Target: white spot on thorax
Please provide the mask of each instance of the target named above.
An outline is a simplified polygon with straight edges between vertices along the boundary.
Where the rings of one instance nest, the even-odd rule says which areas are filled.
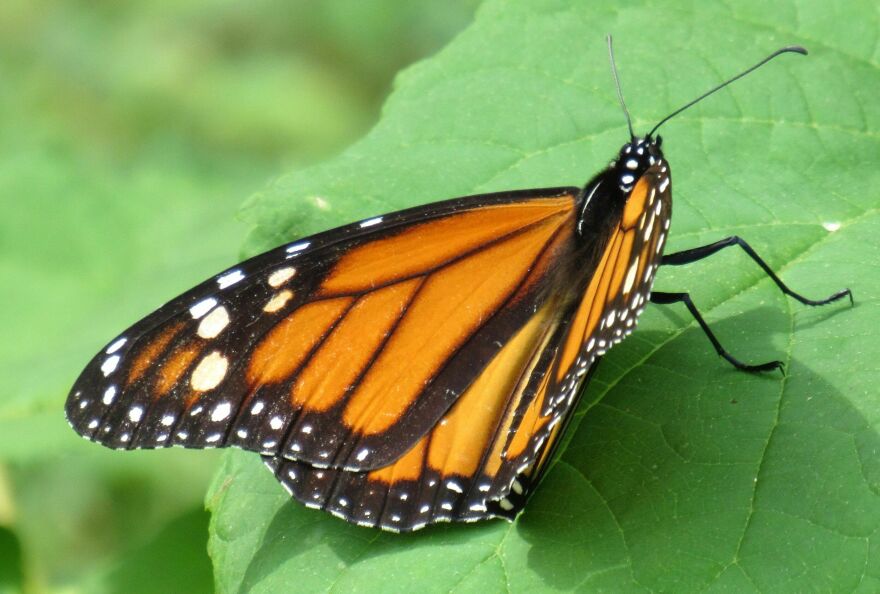
[[[273,287],[277,288],[283,284],[295,275],[296,271],[295,267],[284,267],[273,272],[268,279],[268,284]]]
[[[220,334],[229,323],[230,319],[227,309],[221,306],[214,309],[206,316],[202,320],[199,325],[197,332],[200,337],[207,339],[214,338]]]
[[[638,165],[638,161],[635,159],[628,159],[625,163],[626,167],[629,169],[637,169]]]
[[[193,319],[199,319],[207,313],[217,305],[217,301],[214,297],[209,297],[197,303],[190,308],[190,313]]]
[[[214,351],[202,359],[193,371],[190,382],[193,389],[199,391],[207,391],[212,389],[219,385],[225,376],[228,366],[228,360],[218,351]]]
[[[240,269],[235,269],[217,278],[218,288],[222,290],[239,282],[245,278],[244,274]]]

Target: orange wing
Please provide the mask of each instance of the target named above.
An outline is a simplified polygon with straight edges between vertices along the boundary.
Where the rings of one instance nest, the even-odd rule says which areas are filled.
[[[184,295],[132,327],[93,360],[74,386],[66,411],[73,426],[86,437],[112,447],[130,448],[181,445],[188,447],[237,446],[322,467],[368,470],[389,465],[415,446],[461,396],[509,340],[557,288],[562,262],[573,256],[576,189],[555,189],[524,193],[479,196],[432,205],[341,228],[278,249],[237,266]]]
[[[544,302],[494,356],[452,406],[406,453],[385,467],[359,472],[338,468],[320,469],[300,461],[266,456],[266,463],[294,497],[311,507],[321,508],[354,523],[394,530],[413,530],[437,521],[472,521],[494,516],[511,518],[518,512],[549,461],[582,387],[600,356],[632,330],[648,296],[661,253],[671,211],[667,166],[662,161],[642,176],[594,262],[585,262],[587,283],[579,300],[571,303],[562,292]]]

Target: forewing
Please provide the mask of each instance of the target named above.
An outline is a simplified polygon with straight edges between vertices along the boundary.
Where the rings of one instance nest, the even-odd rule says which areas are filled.
[[[515,333],[547,299],[560,261],[571,256],[576,189],[565,188],[470,197],[406,211],[347,226],[281,247],[243,263],[194,288],[128,329],[93,359],[73,387],[65,409],[72,426],[86,438],[117,448],[233,445],[314,465],[362,470],[384,467],[411,449],[440,419]]]

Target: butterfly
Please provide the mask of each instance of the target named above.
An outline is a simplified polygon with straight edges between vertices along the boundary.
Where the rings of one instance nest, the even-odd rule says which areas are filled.
[[[672,215],[670,168],[656,130],[671,117],[783,53],[807,53],[800,47],[783,48],[666,117],[644,137],[636,137],[621,93],[609,37],[610,64],[631,136],[611,162],[582,188],[561,187],[468,196],[375,217],[286,244],[231,267],[176,298],[121,333],[91,360],[72,388],[65,407],[70,425],[83,437],[115,449],[175,447],[200,448],[233,446],[257,452],[294,499],[360,525],[405,532],[443,521],[473,521],[496,517],[514,519],[546,471],[580,394],[604,353],[632,332],[647,303],[685,303],[720,355],[741,370],[760,371],[782,368],[779,361],[749,366],[727,353],[686,293],[661,293],[651,290],[659,266],[688,264],[734,244],[743,248],[789,296],[814,306],[852,295],[846,289],[820,301],[809,300],[790,290],[742,239],[735,237],[679,253],[663,254]]]

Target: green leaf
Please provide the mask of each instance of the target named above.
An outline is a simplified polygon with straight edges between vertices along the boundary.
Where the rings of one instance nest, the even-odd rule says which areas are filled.
[[[212,592],[212,579],[211,564],[203,547],[209,520],[207,512],[202,509],[193,509],[170,522],[149,542],[124,556],[121,561],[105,578],[107,592],[123,594],[131,592],[149,593],[185,592],[193,594]]]
[[[739,233],[794,287],[819,298],[848,285],[855,291],[856,307],[841,303],[814,310],[785,299],[746,256],[734,249],[683,270],[663,270],[657,289],[689,292],[730,351],[750,361],[785,360],[787,376],[739,374],[720,361],[686,312],[674,307],[648,309],[636,334],[607,356],[577,412],[567,448],[517,522],[429,528],[411,535],[393,535],[356,527],[290,502],[254,455],[230,452],[208,498],[213,514],[210,547],[220,592],[271,592],[295,585],[309,591],[478,591],[595,590],[874,591],[880,587],[880,560],[875,534],[880,523],[877,376],[878,218],[880,91],[877,12],[866,0],[833,5],[815,2],[680,3],[675,7],[637,3],[627,7],[562,0],[493,0],[482,6],[475,23],[437,56],[402,73],[377,127],[362,141],[326,165],[291,174],[248,203],[244,214],[258,226],[246,249],[250,253],[338,224],[411,205],[476,192],[582,183],[615,155],[626,134],[608,68],[603,35],[614,32],[622,82],[637,129],[644,132],[663,115],[783,44],[803,44],[813,51],[808,59],[788,55],[665,125],[665,152],[673,167],[675,208],[669,252]]]
[[[0,526],[0,594],[13,594],[24,591],[24,573],[20,543],[13,531],[5,527]]]

